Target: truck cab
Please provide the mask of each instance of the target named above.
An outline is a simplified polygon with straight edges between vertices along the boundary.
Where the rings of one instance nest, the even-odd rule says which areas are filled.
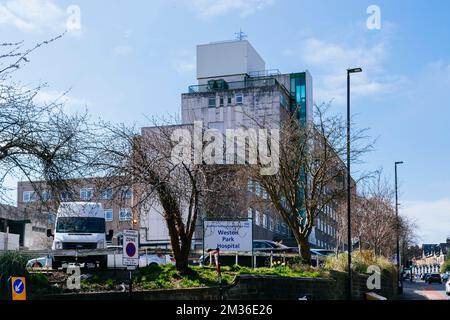
[[[107,255],[100,255],[94,252],[87,255],[72,255],[66,251],[58,251],[61,250],[73,250],[75,251],[85,249],[106,249],[106,226],[104,212],[101,203],[71,202],[67,202],[60,205],[58,209],[55,224],[55,230],[54,239],[52,244],[53,258],[53,267],[57,269],[63,265],[61,264],[74,262],[83,263],[89,263],[97,265],[101,268],[105,268],[107,264]]]

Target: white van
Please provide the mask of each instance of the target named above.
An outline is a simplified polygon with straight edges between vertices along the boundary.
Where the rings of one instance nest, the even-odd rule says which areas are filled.
[[[92,255],[79,257],[63,255],[58,255],[58,250],[99,249],[106,249],[106,226],[104,212],[101,203],[71,202],[66,203],[61,203],[58,210],[55,225],[55,232],[52,246],[53,254],[53,258],[52,262],[53,268],[57,269],[64,263],[78,262],[81,263],[92,263],[102,268],[106,268],[107,264],[107,255]]]

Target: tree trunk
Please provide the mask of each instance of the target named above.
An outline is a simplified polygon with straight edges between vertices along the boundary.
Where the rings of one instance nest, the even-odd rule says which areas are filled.
[[[174,259],[176,259],[176,268],[180,273],[184,275],[188,274],[192,271],[189,266],[189,259],[188,261],[190,250],[190,241],[186,241],[181,243],[181,248],[179,252],[179,257]]]
[[[311,258],[310,245],[308,239],[308,237],[301,237],[298,244],[299,248],[299,252],[302,259],[304,263],[310,265],[311,263]]]

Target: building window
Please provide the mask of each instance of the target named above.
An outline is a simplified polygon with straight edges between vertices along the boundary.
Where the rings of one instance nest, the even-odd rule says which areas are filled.
[[[255,210],[255,224],[259,226],[260,224],[261,226],[261,223],[260,214],[258,210]]]
[[[48,191],[44,191],[42,194],[42,200],[45,202],[50,200],[51,198],[51,193]]]
[[[232,100],[231,96],[228,96],[227,99],[227,103],[229,106],[232,102]]]
[[[83,200],[91,200],[93,196],[93,188],[83,188],[81,189],[80,190],[80,199]]]
[[[32,227],[32,231],[35,232],[46,233],[46,230],[48,229],[39,227],[33,226]]]
[[[249,192],[253,192],[253,180],[249,178],[247,184],[247,189]]]
[[[104,211],[105,217],[105,221],[113,221],[113,210],[111,209],[107,209],[105,210]]]
[[[50,225],[54,225],[56,221],[56,214],[52,213],[49,212],[47,218],[47,223]]]
[[[112,188],[108,188],[101,191],[101,199],[106,200],[111,200],[113,195],[113,191]]]
[[[267,191],[263,188],[262,189],[262,198],[264,199],[268,199],[268,195]]]
[[[219,101],[219,106],[222,106],[220,107],[224,106],[224,100],[223,96],[220,96]]]
[[[280,105],[283,107],[285,107],[285,100],[284,95],[280,94]]]
[[[35,202],[36,200],[36,193],[33,191],[24,191],[23,194],[23,202],[27,202],[25,203],[31,202]]]
[[[250,219],[254,218],[253,217],[253,213],[252,208],[248,208],[247,218],[248,217]]]
[[[130,208],[121,208],[119,214],[119,220],[122,221],[130,221],[132,219],[132,215],[131,210]]]
[[[267,229],[268,227],[268,219],[267,214],[263,214],[263,227]]]
[[[255,192],[256,196],[260,196],[261,194],[261,187],[259,183],[257,182],[255,182]]]
[[[271,218],[269,220],[269,230],[272,231],[274,230],[274,220],[275,219]]]
[[[61,201],[68,201],[72,200],[73,196],[72,198],[72,193],[68,191],[62,191],[60,197]]]
[[[121,198],[124,199],[131,199],[132,197],[132,188],[127,186],[128,187],[123,187],[121,190]]]
[[[214,96],[213,98],[209,98],[208,101],[208,107],[211,108],[215,108],[216,106],[216,99]]]
[[[235,100],[237,105],[243,104],[243,95],[241,94],[236,94],[235,96]]]

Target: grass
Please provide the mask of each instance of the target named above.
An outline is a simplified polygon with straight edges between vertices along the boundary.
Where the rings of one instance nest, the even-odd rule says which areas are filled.
[[[218,286],[218,276],[214,267],[205,266],[201,267],[191,267],[192,272],[187,275],[180,275],[173,265],[164,265],[162,266],[151,266],[139,269],[138,275],[135,277],[134,284],[143,289],[158,289],[181,288]],[[258,275],[273,275],[289,277],[310,277],[314,278],[324,276],[325,272],[320,272],[316,270],[304,270],[297,268],[293,268],[286,266],[280,266],[272,268],[263,268],[253,269],[235,265],[230,267],[222,267],[221,272],[223,285],[228,285],[232,283],[237,275],[251,274]]]

